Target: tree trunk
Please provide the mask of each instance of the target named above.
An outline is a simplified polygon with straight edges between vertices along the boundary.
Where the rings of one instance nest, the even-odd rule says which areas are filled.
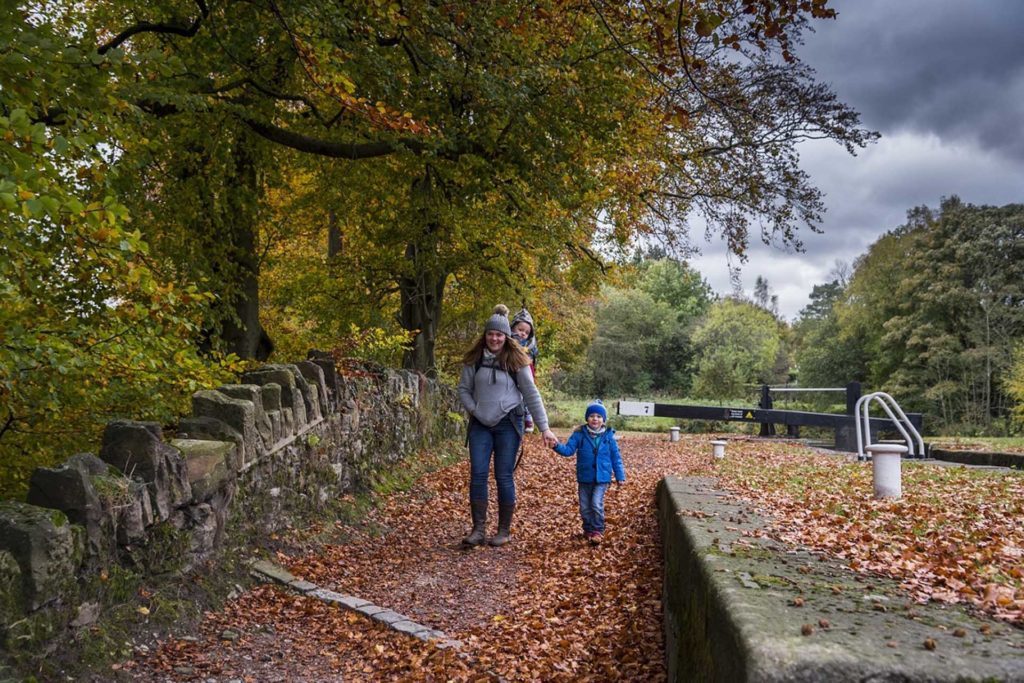
[[[227,315],[222,322],[222,340],[227,350],[244,359],[266,360],[274,349],[273,343],[259,321],[259,257],[257,253],[257,204],[261,186],[254,142],[251,135],[240,131],[235,141],[234,156],[235,165],[233,181],[228,184],[226,222],[231,231],[226,236],[230,241],[235,283],[232,304],[237,320]]]
[[[329,260],[333,260],[342,252],[343,244],[343,238],[335,210],[330,210],[328,216],[327,254]]]
[[[437,373],[434,352],[437,332],[441,317],[444,290],[448,273],[436,272],[424,268],[419,257],[419,248],[411,243],[406,250],[406,257],[413,265],[413,275],[399,277],[398,282],[401,298],[399,320],[402,328],[414,334],[411,345],[403,355],[403,368],[421,371],[429,377],[436,377]]]

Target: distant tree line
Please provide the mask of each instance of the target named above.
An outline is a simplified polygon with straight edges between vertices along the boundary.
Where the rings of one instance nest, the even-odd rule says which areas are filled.
[[[788,370],[786,359],[786,325],[766,308],[740,296],[717,298],[698,272],[682,262],[662,257],[638,262],[620,287],[605,287],[601,301],[594,305],[594,337],[578,370],[558,374],[555,385],[570,392],[603,396],[620,395],[637,396],[647,394],[697,395],[708,398],[723,399],[741,396],[750,383],[786,381]]]
[[[752,301],[738,295],[717,299],[697,273],[685,264],[657,257],[641,260],[620,286],[605,288],[603,300],[593,305],[595,332],[580,369],[557,374],[556,386],[573,392],[606,396],[666,394],[714,399],[753,397],[752,384],[794,382],[804,386],[843,386],[854,380],[893,394],[905,409],[927,413],[932,429],[956,433],[1009,433],[1024,422],[1024,205],[974,206],[953,197],[942,200],[938,209],[912,208],[905,224],[883,235],[851,267],[839,263],[828,282],[812,286],[809,303],[792,324],[781,321],[768,282],[759,277]]]

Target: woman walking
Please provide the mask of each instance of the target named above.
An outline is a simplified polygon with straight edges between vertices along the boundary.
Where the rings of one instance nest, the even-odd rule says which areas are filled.
[[[463,539],[463,545],[470,548],[484,543],[488,504],[488,477],[492,452],[494,457],[494,475],[498,497],[498,533],[488,541],[495,547],[511,541],[510,532],[516,499],[513,471],[524,431],[524,402],[528,408],[547,447],[556,444],[558,440],[549,428],[543,401],[534,383],[528,354],[512,335],[506,306],[498,305],[486,323],[483,335],[465,354],[458,389],[460,399],[470,415],[468,434],[471,473],[470,482],[470,503],[473,527],[471,533]]]

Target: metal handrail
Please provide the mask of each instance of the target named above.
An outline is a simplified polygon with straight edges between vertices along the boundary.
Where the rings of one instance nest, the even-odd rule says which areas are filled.
[[[922,437],[895,400],[887,393],[879,391],[861,397],[856,404],[854,412],[857,436],[858,458],[862,460],[866,458],[864,451],[864,442],[867,441],[870,445],[870,428],[869,405],[872,399],[878,402],[897,428],[907,443],[910,458],[915,455],[914,442],[915,438],[920,450],[920,456],[925,457],[925,447]],[[904,424],[908,427],[914,438],[907,431]],[[863,422],[861,418],[861,411],[863,411]],[[895,408],[896,414],[889,407]]]
[[[788,392],[792,393],[803,392],[845,392],[848,390],[844,387],[798,387],[782,386],[778,387],[770,386],[768,388],[773,392]]]

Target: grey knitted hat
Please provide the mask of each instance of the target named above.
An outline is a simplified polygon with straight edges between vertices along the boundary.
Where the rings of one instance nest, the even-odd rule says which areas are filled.
[[[508,318],[509,309],[505,306],[500,304],[495,307],[494,312],[486,322],[484,330],[485,332],[493,330],[501,332],[507,337],[512,337],[511,329]]]
[[[527,322],[530,326],[530,332],[527,338],[532,338],[534,335],[534,322],[532,316],[524,306],[520,311],[513,316],[510,324],[513,326],[520,322]]]

